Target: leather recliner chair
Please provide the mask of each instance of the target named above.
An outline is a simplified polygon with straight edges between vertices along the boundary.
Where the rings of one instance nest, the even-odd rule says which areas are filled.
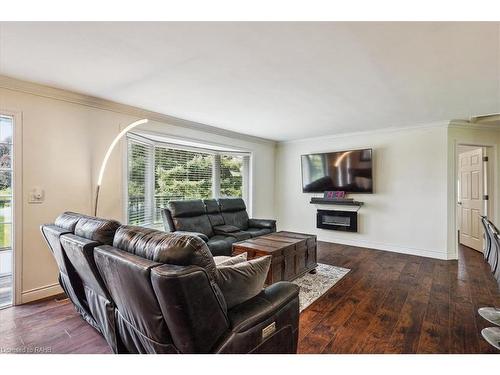
[[[206,244],[198,236],[173,234],[139,227],[119,226],[119,222],[70,213],[66,213],[57,218],[55,225],[42,226],[42,231],[58,263],[63,287],[83,318],[101,332],[114,353],[295,353],[297,348],[299,306],[297,285],[286,282],[276,283],[262,290],[260,294],[227,310],[225,300],[217,284],[217,272],[213,258]]]
[[[161,211],[165,230],[171,232],[191,233],[197,235],[205,241],[214,256],[231,256],[233,243],[266,234],[276,231],[276,220],[249,219],[244,201],[240,198],[226,198],[217,200],[213,199],[207,200],[191,200],[169,201],[167,207]]]
[[[64,250],[61,245],[60,236],[68,234],[74,234],[75,228],[78,222],[84,215],[71,212],[65,212],[55,219],[54,224],[47,224],[40,227],[43,236],[52,252],[59,270],[59,283],[67,296],[73,304],[77,312],[91,325],[95,328],[100,331],[99,326],[90,312],[82,281],[71,263],[68,259]]]
[[[94,320],[97,324],[97,328],[104,337],[114,353],[122,352],[120,341],[116,334],[115,319],[115,308],[114,303],[97,269],[94,258],[94,251],[95,247],[105,244],[111,244],[113,240],[115,232],[120,225],[118,221],[108,220],[87,216],[82,216],[76,224],[74,234],[65,234],[60,237],[60,241],[66,257],[74,270],[76,274],[81,281],[89,312]]]
[[[282,282],[271,285],[253,298],[228,310],[220,289],[217,284],[217,272],[213,258],[205,242],[198,236],[163,232],[135,226],[121,226],[116,233],[112,246],[100,246],[95,249],[95,260],[99,271],[116,305],[116,320],[118,333],[127,351],[133,353],[295,353],[297,348],[299,307],[298,302],[298,287],[292,283]]]

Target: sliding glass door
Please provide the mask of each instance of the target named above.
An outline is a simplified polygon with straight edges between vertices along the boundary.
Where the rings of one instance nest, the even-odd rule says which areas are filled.
[[[12,181],[13,173],[12,169],[13,135],[13,128],[14,124],[13,117],[0,115],[0,308],[11,305],[13,301],[13,251],[12,246],[13,220],[13,200]]]

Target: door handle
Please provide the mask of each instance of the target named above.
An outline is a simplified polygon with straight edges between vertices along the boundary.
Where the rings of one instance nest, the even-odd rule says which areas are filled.
[[[461,203],[459,200],[458,205],[462,205],[462,201]]]

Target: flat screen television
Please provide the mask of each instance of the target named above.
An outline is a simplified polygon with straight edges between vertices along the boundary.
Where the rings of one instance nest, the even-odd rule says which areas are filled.
[[[373,193],[372,164],[372,149],[364,149],[360,150],[352,150],[335,152],[301,155],[302,177],[302,185],[303,191],[308,193],[330,191],[344,191],[350,193]]]

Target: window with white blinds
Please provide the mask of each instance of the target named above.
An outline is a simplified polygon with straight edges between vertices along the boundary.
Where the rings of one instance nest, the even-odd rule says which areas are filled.
[[[226,197],[241,197],[248,202],[248,189],[250,154],[224,152],[192,147],[181,146],[144,141],[132,136],[128,140],[128,167],[127,182],[128,202],[127,212],[129,224],[156,227],[162,227],[161,209],[171,200],[200,199]]]
[[[128,223],[134,225],[145,225],[150,226],[152,223],[151,217],[152,205],[150,190],[150,173],[152,169],[151,149],[150,145],[134,141],[129,141],[128,146],[128,176],[127,181],[128,203]]]

